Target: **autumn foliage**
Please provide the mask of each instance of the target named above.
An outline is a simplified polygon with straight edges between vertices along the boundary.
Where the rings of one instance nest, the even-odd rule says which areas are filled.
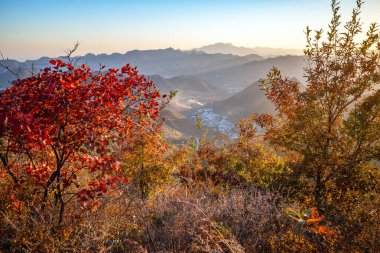
[[[323,41],[323,31],[318,29],[312,37],[312,31],[307,27],[307,46],[305,50],[306,62],[305,72],[306,82],[305,87],[298,81],[283,77],[278,69],[274,68],[262,82],[268,98],[276,106],[277,112],[276,117],[269,115],[258,115],[257,123],[266,129],[265,138],[274,147],[285,156],[296,154],[297,159],[288,164],[292,171],[290,176],[289,187],[295,191],[294,198],[310,206],[315,206],[341,229],[342,235],[341,240],[351,241],[366,230],[372,230],[367,236],[367,243],[377,237],[379,227],[368,227],[362,224],[378,223],[379,173],[378,163],[380,152],[380,36],[377,24],[371,24],[365,36],[361,41],[358,37],[362,34],[362,26],[359,15],[363,1],[357,1],[357,7],[353,10],[351,20],[345,24],[342,32],[338,5],[334,0],[332,4],[333,15],[327,34],[327,39]],[[375,251],[378,243],[367,246]],[[354,244],[344,246],[352,248]]]
[[[282,76],[280,70],[274,68],[262,82],[267,98],[276,106],[276,115],[254,114],[237,124],[238,136],[234,140],[224,136],[210,136],[206,130],[200,139],[193,138],[181,145],[175,145],[162,138],[159,113],[168,102],[153,84],[129,65],[116,69],[91,70],[85,65],[78,67],[60,60],[51,60],[51,66],[28,78],[16,80],[0,97],[0,250],[7,252],[288,252],[380,252],[380,246],[380,90],[380,35],[376,24],[372,24],[363,38],[360,17],[362,1],[358,0],[351,19],[342,28],[338,4],[332,0],[333,17],[325,40],[323,31],[306,30],[307,44],[305,51],[305,82]]]
[[[159,94],[153,83],[138,75],[137,70],[128,65],[119,69],[110,69],[106,72],[94,71],[83,65],[78,68],[58,60],[51,60],[51,66],[35,76],[17,81],[1,95],[0,102],[1,159],[2,165],[1,170],[2,176],[10,176],[13,181],[13,192],[24,185],[33,186],[33,192],[40,197],[40,206],[43,210],[46,205],[59,205],[58,223],[61,224],[65,203],[74,196],[80,199],[84,204],[88,204],[97,197],[105,193],[119,182],[124,182],[128,180],[121,172],[119,162],[112,154],[112,146],[128,141],[131,135],[151,129],[160,109]],[[90,176],[85,184],[79,183],[84,170]]]

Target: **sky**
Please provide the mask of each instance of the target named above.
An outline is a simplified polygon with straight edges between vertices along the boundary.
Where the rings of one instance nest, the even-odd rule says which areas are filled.
[[[111,53],[115,52],[124,53],[130,50],[141,49],[173,48],[186,50],[220,42],[231,43],[237,46],[251,47],[262,46],[280,48],[294,48],[303,49],[306,41],[304,32],[307,25],[314,29],[325,28],[331,18],[331,0],[176,0],[64,0],[0,0],[0,50],[5,57],[18,60],[35,59],[45,56],[56,57],[64,54],[64,50],[73,46],[76,41],[80,41],[80,47],[76,54],[83,55],[87,53]],[[380,0],[367,0],[363,7],[361,16],[364,27],[368,27],[369,23],[374,22],[380,23]],[[355,0],[340,0],[342,21],[347,21],[355,4]]]

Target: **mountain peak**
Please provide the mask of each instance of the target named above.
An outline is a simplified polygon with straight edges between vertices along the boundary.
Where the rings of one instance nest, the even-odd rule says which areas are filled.
[[[273,57],[287,55],[302,55],[302,50],[294,49],[273,48],[267,47],[253,47],[255,48],[240,47],[236,46],[231,43],[218,42],[214,44],[209,45],[196,49],[197,50],[202,51],[206,53],[213,54],[217,53],[228,54],[236,55],[241,56],[255,55],[267,58],[269,57]]]
[[[218,42],[213,44],[207,45],[210,46],[231,46],[236,47],[231,43]]]

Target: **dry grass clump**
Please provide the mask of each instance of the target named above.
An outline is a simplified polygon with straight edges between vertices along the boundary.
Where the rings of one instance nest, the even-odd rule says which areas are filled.
[[[77,204],[73,202],[68,206],[67,213],[61,226],[57,227],[53,217],[34,213],[32,206],[20,205],[18,213],[14,209],[2,210],[1,215],[0,246],[2,251],[7,252],[237,252],[255,252],[269,249],[269,240],[274,231],[274,227],[280,227],[281,207],[284,203],[284,199],[278,195],[270,192],[254,189],[234,189],[226,191],[216,191],[212,189],[191,189],[178,185],[165,187],[147,199],[142,199],[133,185],[128,185],[114,192],[113,196],[102,199],[102,205],[91,210],[79,209]]]

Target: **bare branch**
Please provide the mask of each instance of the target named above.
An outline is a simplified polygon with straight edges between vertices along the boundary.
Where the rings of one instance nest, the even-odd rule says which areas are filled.
[[[12,74],[18,79],[20,79],[21,70],[20,66],[17,71],[16,73],[12,68],[11,63],[9,59],[10,58],[5,58],[2,52],[0,51],[1,60],[0,63],[0,67],[5,69]]]
[[[70,48],[63,51],[67,54],[63,57],[67,59],[70,64],[73,64],[74,59],[75,61],[74,64],[76,64],[80,58],[75,59],[72,58],[72,54],[78,49],[80,44],[79,41],[76,41],[73,47],[74,48]]]

